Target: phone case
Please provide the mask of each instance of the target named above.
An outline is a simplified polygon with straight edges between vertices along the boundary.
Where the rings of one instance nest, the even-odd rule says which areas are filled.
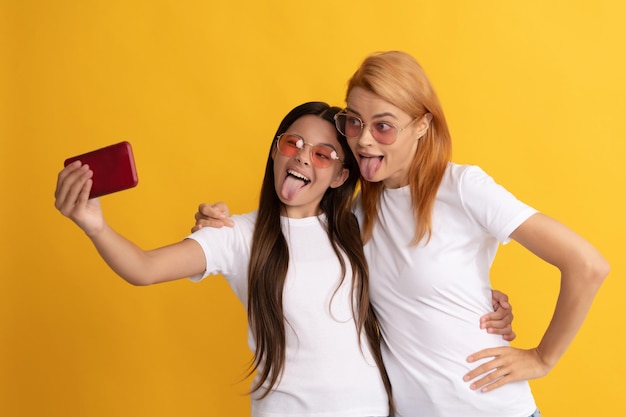
[[[69,158],[64,161],[64,167],[78,159],[84,164],[88,164],[93,173],[93,182],[90,194],[90,198],[94,198],[134,187],[138,184],[138,178],[131,145],[127,140],[119,143]]]

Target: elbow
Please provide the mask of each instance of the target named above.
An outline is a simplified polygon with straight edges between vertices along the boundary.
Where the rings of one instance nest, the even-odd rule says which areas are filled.
[[[608,275],[610,271],[610,266],[608,262],[605,258],[599,255],[591,259],[587,259],[584,263],[580,268],[584,271],[584,275],[589,286],[593,287],[597,289],[601,286],[605,279]]]
[[[601,261],[597,262],[593,269],[593,280],[598,282],[598,285],[600,285],[608,275],[611,269],[609,264],[606,259],[602,258]]]
[[[148,286],[156,283],[157,281],[152,278],[152,277],[145,275],[140,275],[136,276],[122,276],[123,279],[127,282],[133,286],[140,287]]]
[[[142,281],[130,280],[127,279],[126,281],[133,286],[138,287],[142,287],[147,286],[152,284],[147,282]]]

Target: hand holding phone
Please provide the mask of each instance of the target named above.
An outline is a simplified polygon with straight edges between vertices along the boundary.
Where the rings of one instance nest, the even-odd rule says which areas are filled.
[[[138,183],[138,178],[131,145],[127,140],[119,143],[102,148],[66,159],[64,162],[64,167],[75,161],[80,160],[82,164],[87,164],[93,173],[92,180],[93,182],[89,198],[94,198],[119,191],[135,187]]]

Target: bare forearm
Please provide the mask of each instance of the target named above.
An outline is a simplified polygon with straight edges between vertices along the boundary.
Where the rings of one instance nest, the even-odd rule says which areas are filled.
[[[111,228],[108,224],[104,224],[103,229],[89,236],[100,255],[113,271],[128,282],[134,285],[148,285],[155,282],[151,279],[151,264],[149,261],[149,254]]]
[[[463,376],[472,389],[480,389],[486,392],[515,381],[534,379],[544,376],[553,368],[571,343],[585,320],[597,292],[609,271],[609,264],[592,245],[564,226],[544,215],[537,214],[528,220],[513,233],[512,237],[542,259],[557,267],[561,273],[561,285],[558,300],[550,323],[537,348],[529,349],[521,349],[509,347],[486,348],[467,357],[469,362],[492,358]]]
[[[563,354],[574,338],[584,321],[598,290],[609,271],[609,265],[602,255],[588,242],[568,228],[553,219],[541,214],[537,214],[529,219],[513,233],[512,237],[545,261],[557,267],[561,273],[560,290],[556,306],[549,326],[537,349],[546,366],[552,368]]]
[[[551,369],[556,364],[573,340],[584,322],[599,288],[606,274],[602,272],[601,266],[570,276],[562,276],[561,288],[552,319],[537,349],[543,360]]]
[[[88,199],[92,183],[92,174],[87,165],[81,165],[78,160],[63,169],[58,176],[57,188],[55,192],[55,206],[62,214],[70,219],[87,234],[106,263],[125,280],[135,285],[145,285],[177,279],[198,274],[205,270],[205,259],[203,251],[197,241],[185,240],[153,250],[145,251],[112,229],[105,221],[98,199]]]

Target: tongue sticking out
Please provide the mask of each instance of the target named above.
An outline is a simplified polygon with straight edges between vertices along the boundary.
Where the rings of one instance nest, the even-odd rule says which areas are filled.
[[[376,172],[380,167],[382,163],[382,157],[361,157],[359,163],[361,174],[366,180],[372,180]]]
[[[298,191],[304,187],[307,183],[301,179],[288,175],[283,183],[281,194],[283,198],[287,200],[291,200],[295,196]]]

